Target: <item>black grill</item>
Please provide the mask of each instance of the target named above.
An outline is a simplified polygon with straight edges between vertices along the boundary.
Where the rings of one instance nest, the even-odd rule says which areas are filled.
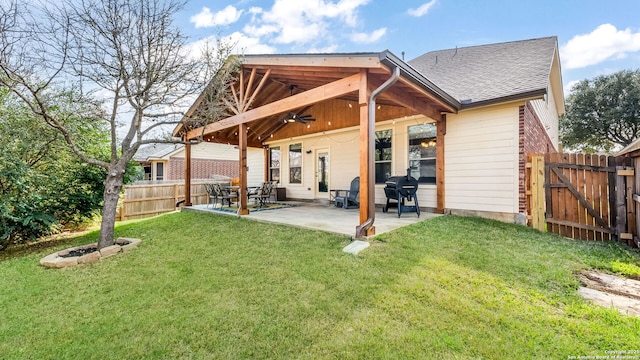
[[[399,218],[402,213],[409,212],[416,212],[419,218],[420,212],[418,201],[416,194],[418,187],[418,181],[410,175],[410,169],[407,169],[407,176],[394,176],[387,179],[384,190],[387,200],[386,204],[383,208],[383,212],[387,212],[390,207],[397,207]],[[413,205],[406,205],[404,201],[413,202]]]

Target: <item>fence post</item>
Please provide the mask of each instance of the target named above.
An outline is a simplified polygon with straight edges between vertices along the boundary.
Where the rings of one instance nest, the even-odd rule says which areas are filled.
[[[180,184],[176,183],[175,185],[174,183],[174,204],[176,204],[178,203],[179,199],[179,188]],[[184,185],[185,184],[181,185],[184,186]],[[175,206],[177,205],[173,205]]]
[[[544,156],[532,156],[531,165],[531,200],[532,222],[532,227],[537,230],[546,231],[545,214],[546,207],[545,202],[544,175]]]
[[[625,168],[622,166],[616,166],[616,218],[616,235],[618,241],[622,241],[622,234],[626,233],[626,218],[625,189],[626,189],[624,176],[620,172]]]

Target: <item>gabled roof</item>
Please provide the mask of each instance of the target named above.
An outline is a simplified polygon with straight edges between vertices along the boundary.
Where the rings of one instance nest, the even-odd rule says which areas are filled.
[[[141,162],[160,159],[166,156],[183,147],[183,144],[159,143],[153,143],[155,144],[150,144],[140,147],[134,156],[133,160]]]
[[[462,103],[463,108],[516,99],[545,95],[549,86],[551,69],[557,50],[557,36],[485,45],[458,48],[428,52],[408,62],[414,68],[440,88]]]
[[[364,85],[374,89],[384,83],[397,67],[400,71],[400,78],[390,88],[380,94],[376,101],[380,107],[376,113],[376,122],[406,116],[421,114],[438,120],[443,112],[457,112],[460,103],[435,85],[412,67],[389,51],[370,53],[296,54],[261,55],[247,55],[241,57],[241,66],[235,82],[229,87],[234,98],[226,103],[231,116],[196,129],[186,129],[179,125],[174,130],[173,136],[184,136],[188,139],[201,138],[206,141],[238,144],[238,124],[248,124],[247,141],[249,146],[262,147],[267,139],[287,138],[359,125],[359,91]],[[287,126],[283,118],[290,113],[311,113],[320,118],[313,127],[301,126]],[[185,117],[190,117],[198,111],[204,98],[202,94],[191,107]],[[335,114],[331,112],[338,107],[350,110]]]
[[[640,138],[638,138],[625,147],[617,153],[616,152],[615,156],[620,156],[637,152],[640,150]]]

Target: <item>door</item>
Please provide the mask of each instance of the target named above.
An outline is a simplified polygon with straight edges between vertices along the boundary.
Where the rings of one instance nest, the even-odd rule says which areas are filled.
[[[316,175],[316,179],[315,198],[325,199],[329,199],[329,153],[328,149],[317,149],[316,152],[316,167],[315,171]]]

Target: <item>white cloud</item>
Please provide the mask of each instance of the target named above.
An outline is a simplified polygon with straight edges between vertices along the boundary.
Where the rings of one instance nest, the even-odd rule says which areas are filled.
[[[640,32],[633,32],[628,28],[624,30],[617,30],[615,26],[610,24],[602,24],[588,34],[576,35],[560,48],[561,58],[564,69],[572,69],[581,68],[597,64],[612,59],[618,59],[625,58],[629,53],[640,51]]]
[[[232,44],[235,44],[234,49],[234,53],[245,54],[269,54],[276,53],[277,49],[274,47],[261,43],[259,38],[249,37],[242,33],[238,32],[235,32],[230,35],[224,38]]]
[[[362,44],[370,44],[378,41],[381,37],[385,35],[387,29],[383,27],[374,31],[371,33],[355,33],[351,34],[350,38],[352,42]]]
[[[564,94],[567,95],[571,93],[572,92],[572,88],[578,83],[581,81],[579,80],[573,80],[564,85]]]
[[[206,7],[202,8],[201,12],[195,15],[190,18],[190,22],[195,24],[196,28],[217,26],[224,25],[228,25],[236,22],[240,17],[243,11],[244,10],[237,10],[234,6],[229,5],[217,13],[212,13],[210,9]]]
[[[420,17],[426,15],[430,10],[437,2],[437,0],[431,0],[431,1],[422,5],[416,9],[410,8],[412,9],[408,9],[407,13],[412,16],[416,17]]]
[[[231,53],[240,54],[269,54],[274,53],[278,50],[274,47],[261,43],[259,38],[249,37],[240,32],[235,32],[227,36],[221,38],[221,43],[231,47]],[[201,56],[205,48],[213,49],[217,46],[218,42],[215,36],[209,36],[209,37],[196,41],[187,45],[185,52],[189,57],[194,58]]]
[[[257,37],[270,36],[272,42],[283,44],[303,44],[327,39],[330,28],[346,26],[353,27],[358,24],[358,8],[368,3],[371,0],[342,0],[335,2],[324,0],[308,0],[304,1],[294,0],[275,0],[271,9],[267,10],[256,8],[249,10],[254,20],[243,29],[250,36]]]

